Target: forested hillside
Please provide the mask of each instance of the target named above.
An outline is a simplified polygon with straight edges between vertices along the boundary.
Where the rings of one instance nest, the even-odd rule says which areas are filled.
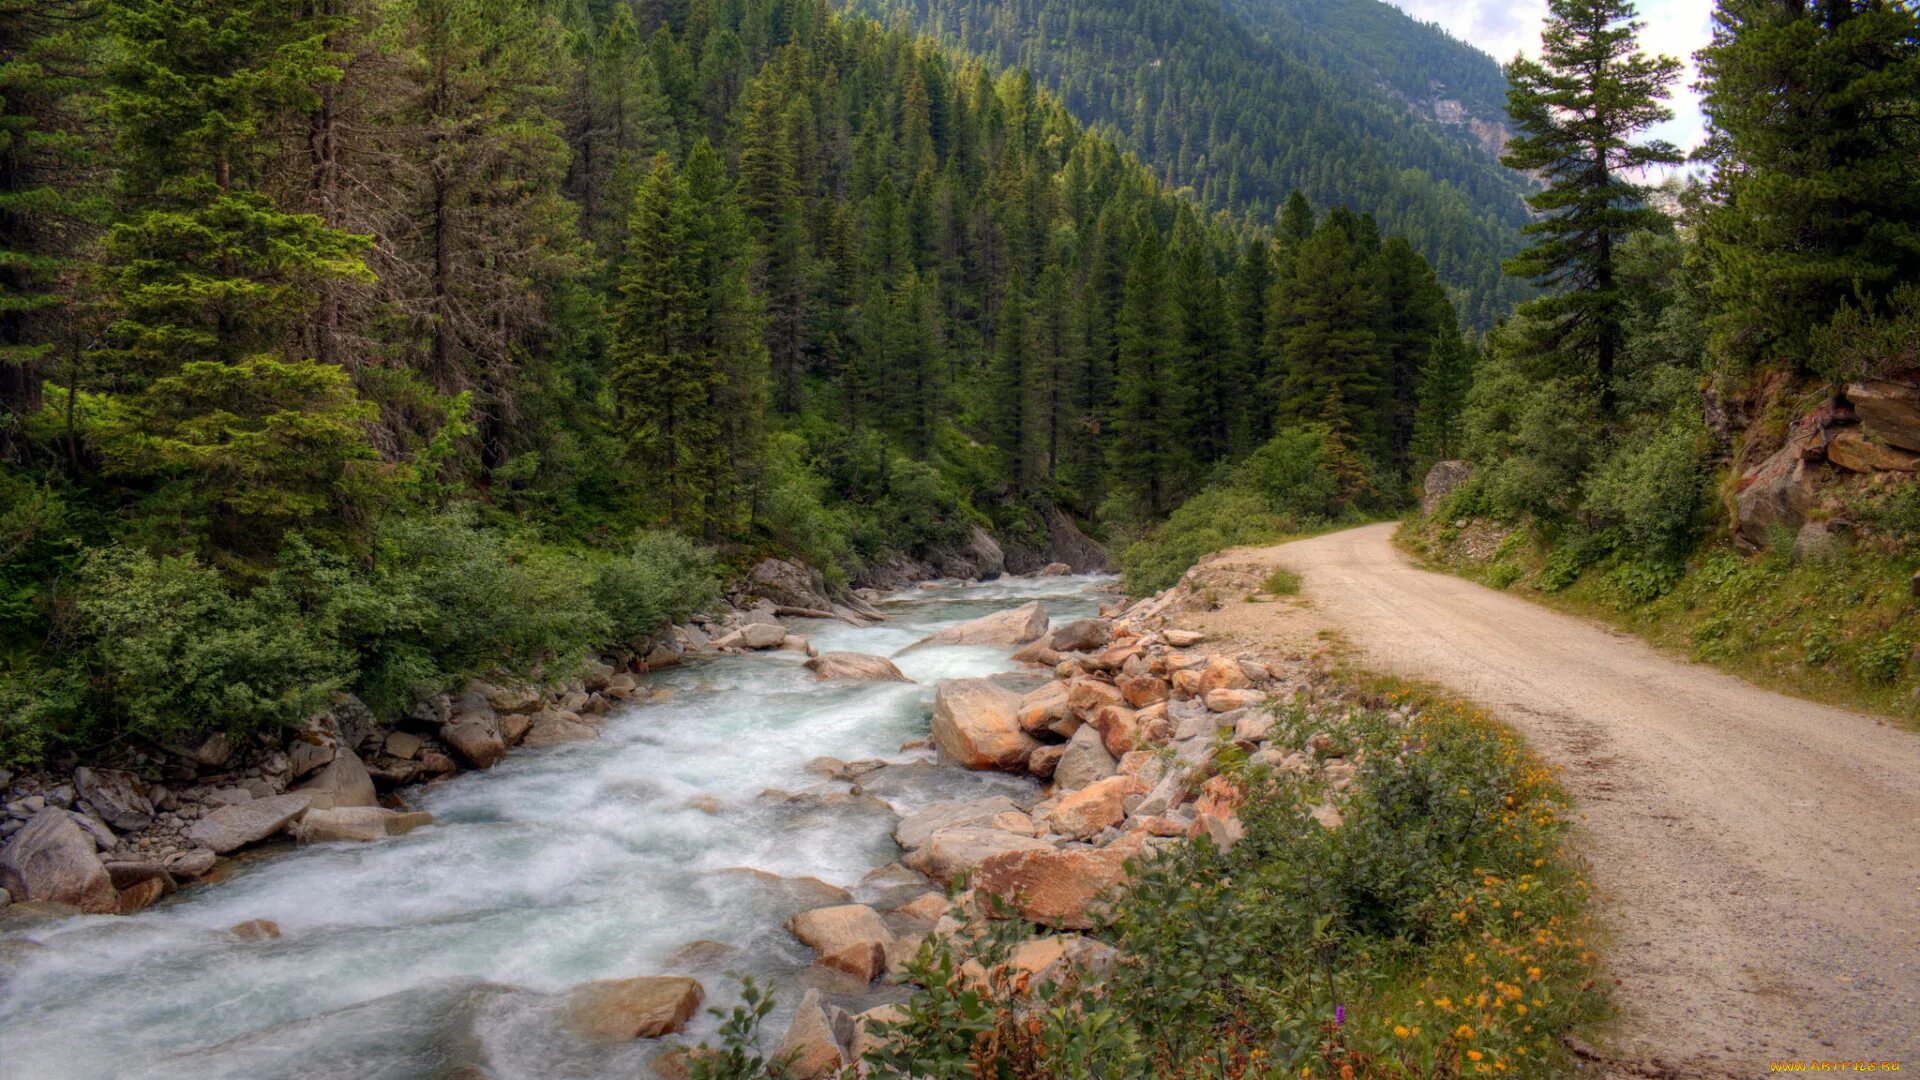
[[[1514,231],[1524,220],[1524,183],[1464,132],[1427,120],[1433,82],[1457,83],[1472,116],[1497,115],[1504,81],[1491,61],[1430,28],[1368,0],[1349,0],[1304,12],[1274,0],[1185,0],[1092,5],[1073,0],[858,0],[854,9],[896,15],[1005,65],[1029,67],[1081,119],[1111,131],[1171,186],[1190,188],[1203,204],[1268,219],[1296,188],[1317,203],[1373,213],[1386,231],[1403,235],[1439,270],[1470,324],[1486,327],[1528,290],[1500,273],[1500,260],[1515,251]]]
[[[1637,55],[1631,6],[1607,0],[1557,0],[1542,60],[1513,67],[1516,138],[1507,160],[1551,180],[1535,200],[1534,244],[1511,268],[1553,286],[1552,294],[1524,305],[1490,337],[1453,443],[1474,474],[1436,503],[1416,541],[1435,558],[1470,568],[1498,586],[1527,589],[1628,624],[1676,648],[1790,689],[1912,716],[1920,706],[1920,366],[1920,105],[1920,16],[1911,5],[1869,0],[1819,5],[1722,0],[1711,45],[1699,54],[1710,137],[1706,180],[1656,193],[1630,180],[1642,163],[1679,161],[1677,149],[1633,135],[1661,119],[1678,62]]]
[[[1046,545],[1045,513],[1070,512],[1094,530],[1139,531],[1272,439],[1316,454],[1282,483],[1314,514],[1396,500],[1414,456],[1422,380],[1461,363],[1453,310],[1427,262],[1364,215],[1290,202],[1275,231],[1207,217],[1106,140],[1089,134],[1027,75],[952,58],[930,40],[835,15],[815,0],[545,6],[520,0],[339,0],[319,15],[294,0],[50,0],[5,14],[8,143],[0,202],[6,296],[0,409],[5,757],[104,737],[292,722],[343,687],[388,712],[468,671],[570,663],[586,649],[633,642],[711,598],[716,572],[771,552],[799,556],[843,584],[881,560],[951,548],[985,525],[1010,544]]]

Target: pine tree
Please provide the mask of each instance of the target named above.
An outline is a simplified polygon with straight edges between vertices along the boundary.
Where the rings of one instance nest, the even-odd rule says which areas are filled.
[[[669,521],[696,525],[705,514],[703,470],[718,468],[719,425],[710,408],[710,389],[717,377],[715,358],[700,345],[705,311],[704,252],[694,247],[697,235],[685,179],[666,156],[660,154],[636,193],[613,323],[612,386],[620,405],[619,429],[632,458],[641,471],[641,488],[661,494]]]
[[[1000,305],[987,408],[993,444],[999,449],[1017,491],[1032,491],[1043,477],[1044,458],[1038,400],[1044,382],[1040,359],[1036,354],[1033,327],[1033,302],[1025,276],[1016,268],[1008,277]]]
[[[1271,436],[1271,415],[1262,405],[1259,389],[1265,383],[1268,336],[1267,324],[1274,282],[1270,249],[1264,239],[1256,236],[1243,252],[1228,290],[1235,331],[1236,354],[1231,392],[1239,399],[1238,426],[1233,435],[1233,450],[1236,455],[1246,454]]]
[[[1612,408],[1616,360],[1622,345],[1623,302],[1615,283],[1615,250],[1628,233],[1663,223],[1661,212],[1646,205],[1646,187],[1631,179],[1650,166],[1681,162],[1680,152],[1663,140],[1634,143],[1635,134],[1673,115],[1661,101],[1681,68],[1676,59],[1639,53],[1634,5],[1628,0],[1550,0],[1540,61],[1517,57],[1509,66],[1508,110],[1519,133],[1507,146],[1501,162],[1542,176],[1547,186],[1526,200],[1541,218],[1525,226],[1534,244],[1507,263],[1507,271],[1559,292],[1529,304],[1533,317],[1550,326],[1549,341],[1574,373],[1592,381],[1605,414]]]
[[[1178,349],[1177,312],[1172,303],[1166,248],[1157,231],[1145,227],[1129,261],[1117,329],[1119,373],[1115,390],[1114,433],[1109,452],[1115,488],[1125,496],[1128,510],[1137,520],[1148,520],[1169,511],[1180,493],[1185,461],[1179,427],[1183,415],[1180,384],[1173,366]]]
[[[1475,350],[1456,333],[1442,333],[1433,339],[1427,358],[1421,370],[1416,392],[1417,404],[1410,454],[1417,478],[1420,470],[1438,461],[1457,457],[1462,451],[1465,426],[1463,417],[1476,359]]]
[[[25,419],[40,406],[46,370],[62,332],[62,325],[73,321],[75,255],[98,230],[99,186],[87,165],[98,149],[81,120],[87,82],[73,74],[97,46],[99,6],[94,0],[45,0],[37,3],[10,4],[0,11],[0,462],[18,462],[26,456]],[[64,349],[67,360],[77,359],[78,348]]]
[[[1920,278],[1920,131],[1912,113],[1920,95],[1920,8],[1877,0],[1722,0],[1716,11],[1713,43],[1699,54],[1719,203],[1704,234],[1713,256],[1716,344],[1725,355],[1741,360],[1770,359],[1782,351],[1804,368],[1807,332],[1827,321],[1843,301],[1884,302],[1893,286]]]
[[[176,482],[195,494],[205,518],[186,499],[176,503],[186,521],[222,549],[255,556],[273,551],[284,529],[347,510],[372,494],[355,480],[357,463],[373,456],[363,425],[368,415],[342,374],[303,355],[301,341],[316,291],[329,282],[372,279],[362,259],[368,240],[328,228],[317,216],[287,212],[263,192],[274,151],[271,131],[315,103],[314,85],[338,77],[336,58],[324,45],[331,26],[290,2],[183,6],[176,0],[112,0],[107,17],[120,56],[105,95],[121,161],[123,201],[106,241],[101,273],[106,298],[115,313],[109,347],[100,353],[117,385],[128,390],[96,431],[109,472]]]
[[[1383,463],[1402,476],[1411,465],[1410,448],[1413,437],[1419,383],[1437,337],[1458,337],[1457,316],[1435,272],[1403,237],[1385,239],[1374,259],[1380,318],[1376,328],[1377,342],[1385,362],[1383,395],[1378,408],[1376,440],[1387,450]]]
[[[1306,423],[1320,416],[1330,395],[1336,393],[1344,408],[1365,413],[1364,420],[1349,422],[1370,452],[1379,450],[1374,419],[1385,385],[1383,359],[1377,336],[1379,302],[1375,279],[1338,218],[1330,215],[1295,251],[1290,273],[1277,289],[1269,323],[1271,366],[1265,396],[1279,424]]]
[[[1221,280],[1195,226],[1182,230],[1172,250],[1172,297],[1177,319],[1178,344],[1173,369],[1185,389],[1180,427],[1187,450],[1198,464],[1206,467],[1229,457],[1236,432],[1243,426],[1239,415],[1245,401],[1236,369],[1235,328]]]

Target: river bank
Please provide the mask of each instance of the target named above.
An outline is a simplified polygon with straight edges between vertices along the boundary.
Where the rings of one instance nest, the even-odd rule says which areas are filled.
[[[5,926],[7,1075],[272,1075],[329,1060],[360,1074],[385,1061],[396,1075],[431,1075],[422,1061],[487,1060],[503,1075],[602,1075],[621,1071],[654,1049],[561,1038],[553,1033],[567,988],[586,981],[659,973],[674,949],[704,939],[721,943],[684,959],[707,982],[711,1004],[725,1002],[727,969],[787,975],[810,968],[812,957],[780,925],[796,912],[848,895],[879,901],[885,885],[861,880],[899,854],[890,837],[895,815],[941,799],[997,791],[1037,798],[1037,783],[936,767],[929,750],[899,750],[926,734],[925,717],[935,682],[1007,669],[1007,648],[959,646],[918,650],[895,661],[916,683],[821,683],[789,649],[690,660],[644,677],[650,701],[613,706],[594,740],[512,753],[493,767],[419,789],[414,805],[434,816],[434,824],[370,844],[312,844],[269,859],[240,859],[220,886],[190,888],[131,918],[12,916]],[[869,625],[789,619],[820,650],[889,654],[949,625],[1037,598],[1063,617],[1093,614],[1103,579],[1051,577],[908,591],[886,603],[887,622]],[[889,761],[862,797],[806,768],[819,756]],[[276,924],[280,937],[245,941],[230,929],[258,919]]]

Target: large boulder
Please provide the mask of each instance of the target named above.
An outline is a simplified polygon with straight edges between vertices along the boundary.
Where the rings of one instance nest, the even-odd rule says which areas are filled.
[[[998,577],[1006,572],[1006,558],[1004,550],[990,533],[980,526],[974,526],[963,543],[954,547],[932,553],[929,560],[943,576],[986,580]]]
[[[1020,728],[1018,717],[1021,697],[986,679],[960,679],[942,683],[936,693],[931,732],[934,743],[943,753],[967,769],[1023,771],[1028,755],[1040,744]]]
[[[1024,919],[1067,929],[1091,929],[1102,917],[1100,898],[1128,881],[1126,861],[1137,856],[1140,847],[1123,839],[1103,848],[1077,848],[1007,851],[983,859],[970,883],[976,891],[1006,900]]]
[[[787,929],[817,953],[823,966],[846,972],[865,981],[870,981],[886,971],[888,949],[893,946],[894,936],[878,913],[870,907],[858,904],[849,904],[801,912],[787,921]]]
[[[1796,534],[1814,503],[1814,483],[1797,441],[1791,439],[1787,444],[1749,471],[1738,483],[1734,497],[1737,538],[1755,548],[1765,548],[1776,529]]]
[[[1867,380],[1847,386],[1847,394],[1862,425],[1881,441],[1909,451],[1920,452],[1920,386],[1886,380]]]
[[[497,717],[491,710],[460,713],[441,726],[439,732],[440,737],[460,758],[473,767],[483,769],[489,768],[505,756],[507,745]]]
[[[752,621],[711,642],[716,649],[766,650],[780,647],[787,637],[787,630],[782,624],[765,621]]]
[[[122,770],[82,768],[75,770],[73,777],[75,789],[80,797],[85,799],[102,819],[115,828],[123,830],[140,829],[150,824],[154,811],[147,783],[132,773]]]
[[[188,839],[219,854],[225,854],[273,835],[297,819],[309,809],[313,798],[309,794],[295,792],[222,807],[195,822],[187,831]]]
[[[947,885],[961,874],[973,872],[991,857],[1020,852],[1049,852],[1054,850],[1052,845],[1038,839],[993,828],[971,826],[943,830],[934,834],[904,859],[905,865]]]
[[[1114,774],[1118,760],[1105,748],[1103,736],[1097,728],[1087,725],[1074,732],[1053,774],[1054,785],[1061,790],[1077,790]]]
[[[1018,710],[1018,722],[1022,730],[1032,733],[1054,728],[1062,721],[1073,716],[1069,704],[1066,684],[1058,681],[1050,681],[1022,697]]]
[[[892,661],[883,657],[847,651],[831,651],[809,659],[802,665],[814,673],[818,680],[879,681],[911,682]]]
[[[1459,460],[1446,460],[1435,463],[1428,471],[1423,484],[1422,511],[1432,513],[1444,499],[1472,476],[1472,466],[1467,462]]]
[[[1058,652],[1081,652],[1104,648],[1111,639],[1111,624],[1108,620],[1091,618],[1072,621],[1055,628],[1049,640],[1049,645]]]
[[[901,650],[902,653],[932,645],[971,645],[1016,646],[1036,640],[1046,633],[1050,621],[1045,608],[1037,600],[1017,608],[999,612],[943,629]]]
[[[178,891],[176,880],[162,866],[142,861],[127,860],[104,863],[110,879],[117,893],[116,909],[118,914],[133,914]]]
[[[1005,795],[994,795],[978,799],[938,803],[902,818],[895,826],[894,837],[903,849],[911,851],[924,845],[935,834],[945,830],[974,826],[986,826],[1002,813],[1019,811],[1018,805]]]
[[[38,811],[0,850],[0,884],[15,901],[48,901],[70,905],[92,913],[115,913],[118,909],[118,895],[106,866],[99,859],[93,839],[83,831],[66,810],[50,806]]]
[[[746,588],[751,595],[766,599],[778,606],[824,609],[831,607],[824,578],[817,572],[795,561],[773,558],[768,558],[755,565],[749,573]]]
[[[379,804],[373,781],[364,764],[352,750],[342,746],[336,749],[331,761],[319,770],[312,778],[296,787],[293,791],[310,796],[312,809],[325,809],[352,807],[374,807]]]
[[[1049,534],[1049,553],[1053,559],[1067,564],[1076,572],[1108,570],[1112,561],[1105,547],[1083,533],[1068,515],[1057,507],[1048,506],[1043,513]]]
[[[681,1031],[696,1013],[705,994],[698,980],[681,976],[651,976],[636,978],[594,981],[574,987],[567,996],[567,1023],[575,1032],[598,1038],[623,1041],[639,1038],[656,1038]]]

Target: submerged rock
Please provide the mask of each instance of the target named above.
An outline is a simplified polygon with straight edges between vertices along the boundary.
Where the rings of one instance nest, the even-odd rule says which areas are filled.
[[[803,666],[815,673],[816,679],[825,680],[913,682],[892,661],[883,657],[853,652],[833,651],[809,659]]]
[[[574,987],[567,995],[567,1024],[573,1031],[592,1037],[613,1040],[656,1038],[681,1031],[696,1013],[704,998],[704,987],[695,979],[683,976],[650,976],[636,978],[594,981]]]
[[[973,645],[1018,646],[1038,639],[1047,632],[1049,618],[1044,607],[1036,601],[1013,609],[1003,611],[945,628],[899,651],[903,653],[925,647],[939,645]]]

